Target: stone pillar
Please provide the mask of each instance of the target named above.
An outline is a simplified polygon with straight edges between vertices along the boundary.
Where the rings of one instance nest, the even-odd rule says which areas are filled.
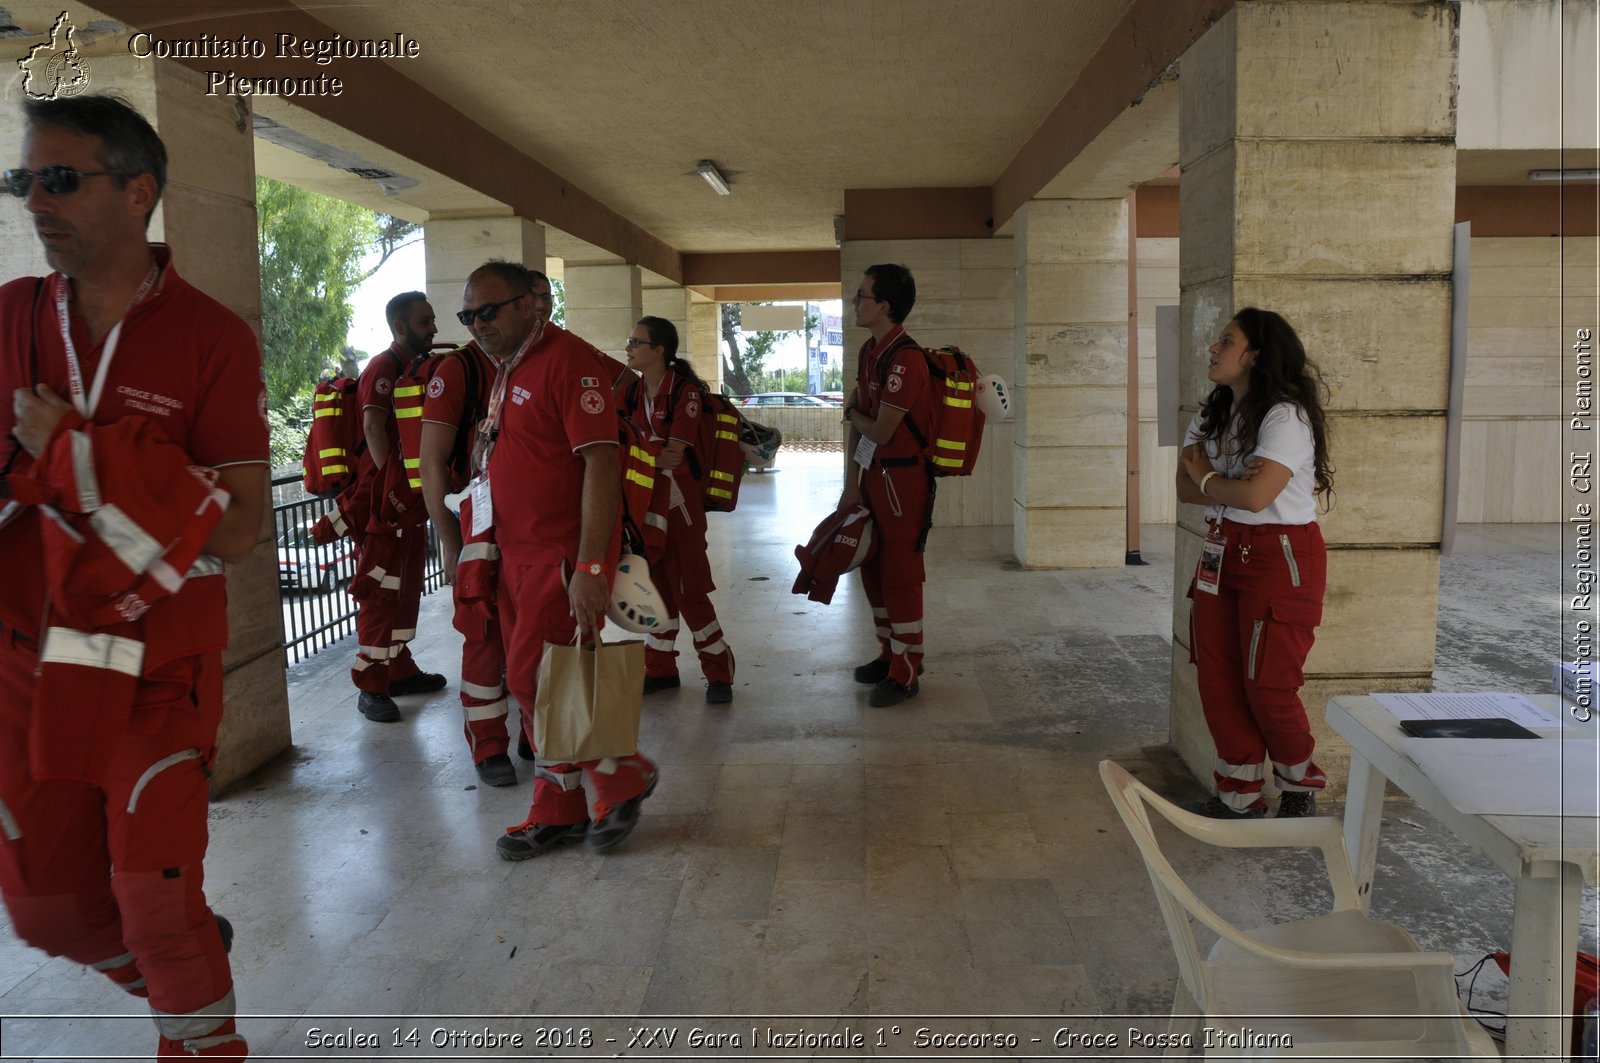
[[[567,329],[599,349],[623,360],[626,356],[625,342],[638,319],[644,315],[640,267],[628,264],[586,264],[567,260],[565,267],[566,315]]]
[[[1014,464],[1015,506],[1013,536],[1017,558],[1027,566],[1049,568],[1121,567],[1125,561],[1127,476],[1128,212],[1126,199],[1110,200],[1036,200],[1019,209],[1015,221],[1016,378],[1013,382],[1013,402],[1019,407]]]
[[[720,392],[723,381],[723,362],[720,332],[720,304],[691,291],[688,306],[688,335],[689,349],[693,355],[696,370],[709,385]]]
[[[254,184],[254,145],[248,100],[205,96],[203,77],[177,63],[140,61],[119,48],[91,59],[92,92],[117,92],[149,120],[163,139],[169,158],[168,183],[149,229],[149,239],[172,244],[176,269],[190,282],[240,315],[259,336],[261,320]],[[290,745],[291,740],[276,562],[270,507],[255,551],[247,560],[227,566],[229,644],[224,656],[226,710],[221,724],[211,789],[219,793]],[[0,211],[0,275],[41,274],[49,271],[25,210]],[[16,103],[0,108],[0,138],[19,151],[24,124]]]
[[[1206,349],[1237,308],[1252,305],[1281,312],[1296,329],[1331,390],[1329,422],[1337,501],[1320,519],[1330,549],[1327,602],[1302,694],[1333,793],[1343,792],[1349,752],[1322,722],[1330,694],[1429,689],[1434,661],[1449,342],[1455,178],[1456,6],[1448,3],[1269,3],[1246,0],[1235,5],[1182,59],[1180,264],[1183,416],[1186,422],[1207,390]],[[1199,707],[1190,653],[1188,588],[1204,534],[1201,507],[1180,505],[1176,535],[1171,740],[1196,776],[1209,783],[1216,756]]]
[[[471,336],[454,318],[462,308],[462,294],[466,279],[472,271],[491,258],[505,259],[541,271],[545,270],[545,231],[542,225],[524,218],[504,217],[446,218],[427,221],[424,225],[425,289],[437,316],[439,328],[439,342],[450,340],[467,341]]]

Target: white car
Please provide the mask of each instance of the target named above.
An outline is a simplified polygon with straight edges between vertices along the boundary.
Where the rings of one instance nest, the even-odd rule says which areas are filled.
[[[329,545],[318,545],[312,538],[310,521],[287,530],[279,539],[277,545],[279,584],[281,589],[329,591],[351,580],[354,570],[354,550],[349,540],[341,539]]]

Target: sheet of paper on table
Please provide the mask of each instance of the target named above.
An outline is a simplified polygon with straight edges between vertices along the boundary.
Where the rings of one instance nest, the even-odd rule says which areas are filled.
[[[1465,813],[1491,815],[1600,816],[1600,742],[1590,733],[1571,733],[1558,737],[1543,737],[1537,740],[1499,739],[1405,738],[1400,751],[1418,765],[1457,809]]]
[[[1523,695],[1511,693],[1484,692],[1480,693],[1426,693],[1372,694],[1373,698],[1398,719],[1506,718],[1531,729],[1564,727],[1568,724],[1564,714],[1553,714],[1537,706]]]

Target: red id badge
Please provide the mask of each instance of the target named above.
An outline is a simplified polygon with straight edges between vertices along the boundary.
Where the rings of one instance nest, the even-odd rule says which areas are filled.
[[[1219,593],[1220,574],[1226,547],[1226,539],[1221,528],[1221,520],[1212,523],[1206,539],[1202,546],[1202,551],[1198,563],[1195,578],[1195,589],[1214,595]]]

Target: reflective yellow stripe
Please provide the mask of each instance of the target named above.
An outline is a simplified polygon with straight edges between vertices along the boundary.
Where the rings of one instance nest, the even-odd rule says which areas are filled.
[[[341,447],[333,447],[320,450],[318,453],[318,458],[339,457],[345,456],[347,452],[345,448]]]
[[[719,421],[727,423],[737,423],[738,418],[737,414],[721,413],[717,415]]]
[[[728,499],[732,499],[732,492],[728,490],[717,488],[709,488],[706,493],[712,497]]]
[[[653,469],[656,465],[656,460],[654,455],[647,451],[636,446],[630,446],[630,456]]]
[[[341,397],[338,393],[332,394],[323,394],[314,396],[314,403],[335,403],[339,401]]]
[[[415,469],[420,467],[420,458],[404,458],[404,466],[408,469]]]
[[[960,451],[964,451],[967,445],[963,442],[945,439],[940,438],[936,440],[936,447]]]
[[[323,475],[348,472],[350,468],[346,465],[325,465],[321,466],[321,471]]]
[[[973,383],[959,380],[947,381],[948,386],[952,387],[958,390],[964,390],[969,391],[973,389]]]
[[[965,462],[961,459],[956,459],[933,456],[932,459],[933,464],[945,467],[960,468]]]
[[[946,405],[957,408],[970,408],[973,404],[973,400],[969,399],[962,399],[951,396],[946,396],[944,400]]]
[[[314,417],[337,416],[341,414],[341,409],[337,408],[326,408],[322,409],[318,409],[314,411]]]
[[[647,488],[654,488],[654,478],[635,469],[630,468],[625,471],[625,478],[631,481]]]
[[[396,419],[402,419],[420,417],[423,412],[422,407],[408,407],[404,408],[396,407],[395,412]]]
[[[734,433],[722,431],[715,432],[715,438],[719,440],[724,440],[737,441],[738,436]]]
[[[413,397],[421,394],[423,389],[421,385],[397,387],[393,388],[393,396],[397,399],[403,397]]]
[[[732,482],[734,479],[734,474],[715,469],[711,469],[710,476],[714,479]]]

